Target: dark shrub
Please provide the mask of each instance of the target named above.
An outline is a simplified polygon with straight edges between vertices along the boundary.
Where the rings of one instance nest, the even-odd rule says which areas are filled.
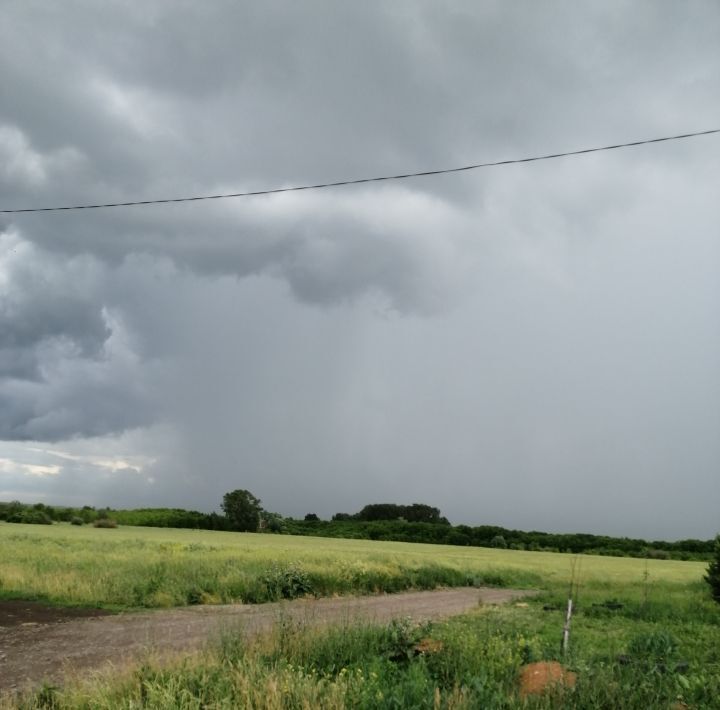
[[[118,526],[117,521],[107,518],[99,518],[92,523],[95,528],[117,528]]]
[[[0,503],[0,520],[5,520],[9,521],[14,516],[22,512],[27,507],[18,501],[13,501],[9,503]]]
[[[7,522],[18,523],[51,525],[53,521],[44,511],[32,509],[27,509],[9,517]]]
[[[714,558],[710,563],[707,570],[707,573],[704,578],[706,582],[710,585],[712,597],[716,602],[720,603],[720,533],[715,540],[715,545]]]
[[[284,529],[282,521],[276,518],[270,518],[266,524],[266,528],[269,532],[276,533],[280,533],[284,531]]]
[[[187,604],[192,605],[197,605],[202,603],[203,597],[203,590],[197,586],[193,586],[187,593],[186,598]]]
[[[84,520],[80,517],[76,516],[73,516],[70,521],[72,525],[78,526],[82,526],[84,524]]]

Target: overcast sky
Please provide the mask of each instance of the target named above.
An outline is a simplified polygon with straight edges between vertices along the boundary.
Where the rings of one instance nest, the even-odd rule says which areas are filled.
[[[665,538],[713,536],[720,523],[720,135],[618,151],[397,182],[221,201],[69,212],[0,216],[0,500],[105,506],[176,506],[213,511],[227,490],[246,487],[281,515],[352,513],[369,502],[430,503],[457,523]],[[720,7],[716,1],[420,2],[209,2],[4,0],[0,9],[0,209],[237,192],[492,161],[720,127]]]

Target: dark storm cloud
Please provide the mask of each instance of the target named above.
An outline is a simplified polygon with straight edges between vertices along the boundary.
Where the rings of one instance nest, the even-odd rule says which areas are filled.
[[[58,340],[84,357],[96,357],[110,334],[102,312],[102,306],[94,298],[101,270],[88,258],[72,258],[59,265],[55,259],[44,258],[29,244],[11,233],[0,233],[0,253],[2,257],[0,296],[0,315],[3,325],[0,335],[0,361],[9,363],[9,367],[0,369],[0,376],[23,372],[30,378],[41,377],[37,365],[37,348]],[[26,364],[21,361],[24,352],[33,359]]]
[[[60,7],[28,6],[10,15],[3,38],[3,114],[11,165],[19,154],[33,156],[24,171],[35,176],[32,190],[20,180],[10,180],[3,200],[17,204],[72,203],[247,189],[445,165],[675,130],[680,116],[709,121],[714,114],[704,102],[718,80],[706,67],[719,21],[711,11],[680,19],[670,5],[647,4],[632,14],[619,2],[593,12],[563,3],[556,14],[532,3],[510,13],[502,4],[458,4],[441,12],[434,4],[340,5],[330,14],[324,4],[254,8],[250,4],[218,3],[207,6],[146,3],[142,12],[129,13],[123,4],[77,3]],[[352,234],[366,232],[352,209],[333,222],[324,213],[340,193],[350,203],[356,191],[335,191],[309,211],[281,209],[288,201],[244,201],[236,207],[158,208],[23,219],[35,238],[54,250],[87,251],[120,259],[129,251],[145,250],[167,254],[196,268],[221,268],[241,275],[292,259],[299,242],[310,250],[331,240],[338,253],[337,282],[349,284],[349,296],[365,278]],[[410,189],[477,201],[483,192],[467,191],[467,180],[415,181]],[[398,253],[389,239],[386,289],[393,298],[393,277],[413,267],[411,254]],[[663,110],[646,111],[644,105],[659,101]],[[374,246],[375,260],[384,258],[380,247]],[[299,290],[320,297],[320,288]],[[682,60],[683,69],[673,70],[673,61]],[[336,284],[326,298],[336,298]]]
[[[0,233],[0,437],[4,439],[56,441],[77,436],[90,436],[117,432],[149,422],[147,374],[152,370],[152,362],[145,363],[141,372],[119,315],[114,314],[108,296],[108,270],[91,257],[79,256],[59,260],[20,238],[15,232]]]
[[[426,500],[457,521],[659,535],[711,535],[716,524],[720,374],[717,138],[709,138],[561,161],[399,183],[209,203],[5,217],[0,265],[0,438],[59,442],[54,447],[6,444],[1,491],[73,498],[85,489],[98,504],[164,504],[212,508],[231,487],[249,488],[280,513],[331,513],[381,499]],[[59,205],[240,191],[466,164],[714,127],[720,102],[719,10],[715,2],[500,3],[496,2],[295,3],[8,2],[0,12],[0,198],[3,207]]]

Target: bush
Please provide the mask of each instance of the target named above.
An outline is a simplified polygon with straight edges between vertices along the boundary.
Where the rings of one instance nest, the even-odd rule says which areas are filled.
[[[707,570],[707,573],[704,578],[706,582],[710,585],[712,597],[716,602],[720,603],[720,533],[715,540],[715,545],[714,558],[710,563]]]
[[[117,528],[118,526],[117,521],[107,518],[99,518],[92,523],[95,528]]]
[[[84,524],[84,520],[80,517],[76,516],[73,516],[70,521],[72,526],[73,525],[77,526],[81,526]]]
[[[414,625],[411,617],[406,617],[392,620],[386,630],[387,638],[386,642],[388,647],[386,653],[387,659],[398,662],[400,661],[409,662],[416,653],[415,648],[420,639],[419,629]]]
[[[53,521],[44,511],[33,509],[27,509],[9,517],[7,521],[13,523],[36,524],[51,525]]]
[[[272,567],[262,580],[266,589],[268,599],[274,601],[282,599],[295,599],[313,593],[313,588],[309,577],[306,572],[296,565],[285,566],[277,565]]]
[[[283,517],[279,514],[266,511],[261,512],[261,529],[271,533],[281,533],[285,532],[285,523]]]

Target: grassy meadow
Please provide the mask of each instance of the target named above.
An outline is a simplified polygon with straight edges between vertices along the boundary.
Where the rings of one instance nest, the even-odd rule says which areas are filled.
[[[366,593],[459,584],[492,584],[539,589],[538,596],[513,605],[481,607],[467,615],[418,627],[404,619],[385,626],[301,627],[280,616],[273,634],[248,640],[238,628],[205,651],[173,663],[147,661],[141,666],[113,670],[113,674],[72,682],[61,689],[46,687],[33,694],[0,702],[0,707],[41,708],[151,709],[250,708],[639,708],[645,709],[720,708],[720,606],[711,600],[708,587],[702,580],[705,563],[569,555],[565,554],[272,535],[126,527],[103,529],[65,525],[39,526],[0,524],[0,594],[7,597],[37,598],[60,604],[99,605],[117,609],[237,601],[262,601],[305,594]],[[578,675],[576,688],[523,699],[517,686],[520,669],[528,662],[557,659]],[[567,655],[559,652],[565,607],[573,566],[579,589]]]
[[[636,598],[658,585],[681,603],[686,585],[698,584],[705,567],[704,563],[586,556],[480,548],[226,532],[130,527],[103,529],[62,524],[43,526],[0,523],[0,596],[43,600],[54,604],[96,606],[111,608],[164,607],[200,603],[262,602],[309,593],[319,595],[390,592],[413,588],[427,589],[439,586],[490,585],[562,591],[569,583],[573,560],[577,560],[577,573],[584,589]]]

